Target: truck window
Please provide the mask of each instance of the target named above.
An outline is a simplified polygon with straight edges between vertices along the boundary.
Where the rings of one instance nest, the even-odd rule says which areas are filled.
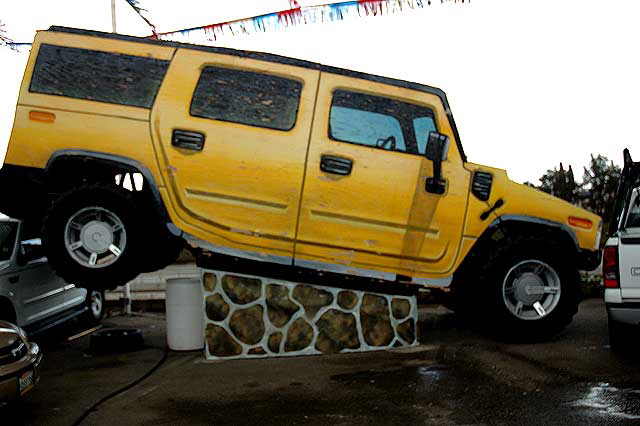
[[[413,119],[413,126],[414,132],[418,146],[418,150],[419,154],[424,155],[426,151],[426,147],[428,142],[428,134],[433,131],[437,131],[434,120],[433,116],[425,116],[423,117],[418,117]]]
[[[45,255],[41,240],[39,237],[34,239],[21,241],[20,246],[20,255],[23,261],[26,263],[36,260],[42,259]]]
[[[151,107],[169,65],[169,61],[137,56],[42,44],[39,49],[29,90],[32,92],[146,108]]]
[[[640,194],[639,189],[635,189],[634,192],[633,200],[630,205],[629,209],[629,213],[627,217],[626,228],[636,228],[640,227]]]
[[[346,107],[338,106],[332,106],[331,110],[330,121],[331,137],[335,140],[369,146],[391,149],[391,144],[384,141],[391,137],[394,137],[394,150],[406,152],[406,148],[400,122],[393,116]]]
[[[5,261],[10,259],[14,248],[17,228],[17,223],[11,222],[0,222],[0,261]]]
[[[382,97],[343,90],[336,90],[333,95],[329,123],[329,134],[330,138],[337,141],[414,154],[424,154],[429,132],[437,130],[435,125],[433,111],[425,107]]]
[[[191,105],[190,112],[192,116],[284,131],[291,130],[295,125],[302,87],[302,83],[291,79],[270,75],[241,70],[207,66],[202,72],[195,90]]]

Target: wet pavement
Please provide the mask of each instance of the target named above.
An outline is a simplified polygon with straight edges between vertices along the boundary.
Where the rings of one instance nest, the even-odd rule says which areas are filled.
[[[201,353],[171,353],[155,372],[134,387],[113,397],[86,414],[87,409],[104,397],[140,377],[159,363],[164,357],[164,322],[162,316],[117,317],[106,320],[105,325],[133,326],[143,328],[147,348],[132,353],[90,354],[88,336],[69,341],[67,337],[82,329],[80,324],[72,324],[40,342],[46,352],[41,384],[20,403],[0,410],[0,423],[14,424],[37,425],[72,425],[85,413],[82,425],[374,425],[640,425],[640,353],[615,354],[608,347],[605,309],[601,300],[591,299],[581,304],[579,313],[571,326],[550,342],[534,344],[506,344],[485,337],[458,322],[456,315],[436,304],[421,308],[421,346],[414,348],[387,352],[205,363]]]

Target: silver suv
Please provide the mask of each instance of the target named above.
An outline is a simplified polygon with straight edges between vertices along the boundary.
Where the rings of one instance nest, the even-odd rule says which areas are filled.
[[[612,348],[616,348],[628,346],[637,339],[633,339],[631,333],[638,333],[640,322],[640,162],[633,162],[628,150],[624,150],[624,164],[609,232],[610,237],[606,243],[603,256],[603,280],[605,288],[605,302],[607,307],[610,341]]]
[[[0,320],[6,320],[26,329],[31,335],[79,315],[84,315],[87,320],[98,322],[102,318],[104,309],[104,294],[96,290],[90,291],[65,282],[55,274],[44,257],[40,239],[29,235],[23,223],[0,214]]]

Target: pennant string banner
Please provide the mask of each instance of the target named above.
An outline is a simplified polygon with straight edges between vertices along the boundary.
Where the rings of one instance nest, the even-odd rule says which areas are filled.
[[[144,20],[146,24],[150,27],[154,36],[155,36],[157,32],[155,26],[146,15],[149,12],[141,6],[138,0],[126,0],[126,1],[140,17],[140,18]]]
[[[296,0],[290,0],[291,9],[268,14],[227,22],[163,33],[155,33],[150,37],[166,40],[202,44],[214,42],[219,37],[226,35],[236,35],[275,31],[281,29],[300,25],[349,20],[369,16],[381,16],[401,12],[407,9],[422,8],[426,5],[431,5],[431,0],[354,0],[313,6],[301,7]],[[465,0],[440,0],[441,3],[465,3]],[[466,0],[467,4],[471,0]]]

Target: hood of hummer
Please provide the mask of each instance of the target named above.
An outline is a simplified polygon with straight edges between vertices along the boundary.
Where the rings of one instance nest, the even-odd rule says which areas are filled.
[[[509,179],[506,170],[471,163],[467,163],[473,171],[481,171],[490,173],[493,177],[490,198],[487,204],[492,205],[501,198],[505,204],[495,210],[495,214],[501,216],[525,216],[534,220],[549,221],[567,228],[574,234],[581,248],[585,249],[594,250],[599,243],[602,219],[596,214],[535,188],[517,183]]]

